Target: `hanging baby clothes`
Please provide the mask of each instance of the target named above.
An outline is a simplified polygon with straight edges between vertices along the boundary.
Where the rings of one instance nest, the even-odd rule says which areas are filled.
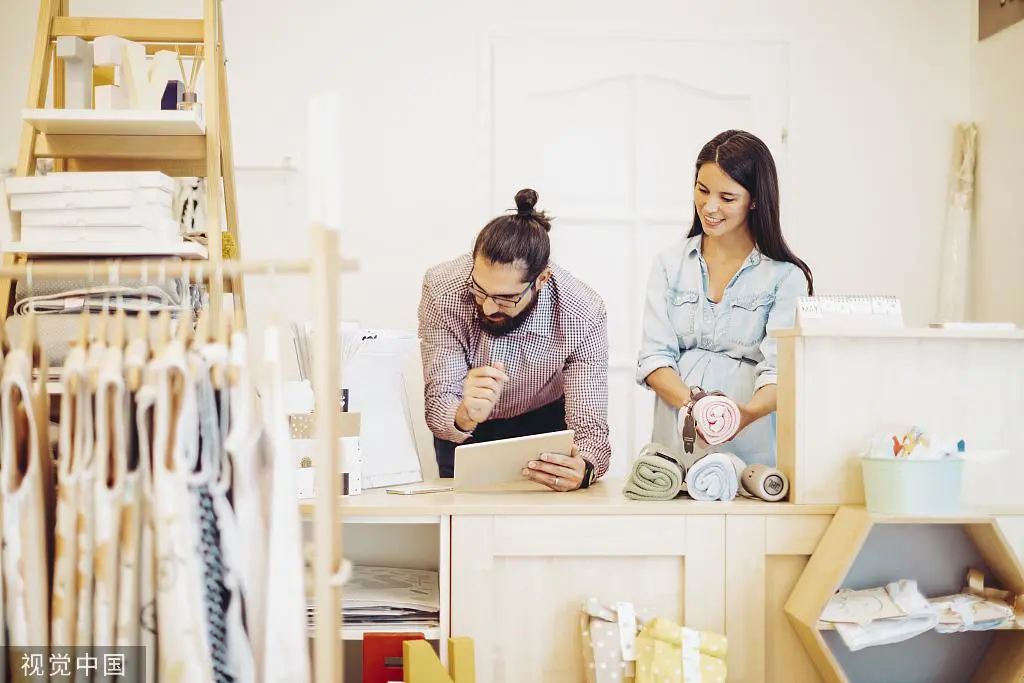
[[[230,389],[230,433],[225,445],[233,470],[232,498],[237,518],[246,522],[238,531],[239,579],[245,614],[248,637],[254,657],[255,680],[264,683],[262,654],[266,649],[266,598],[268,587],[268,558],[267,554],[268,512],[266,504],[270,463],[266,457],[265,444],[255,400],[255,387],[250,374],[247,338],[244,333],[236,332],[231,337],[230,364],[235,380]]]
[[[24,349],[12,349],[4,361],[3,376],[0,385],[2,448],[3,514],[3,572],[9,645],[15,647],[36,647],[49,645],[50,609],[49,581],[39,578],[49,577],[52,558],[54,518],[53,467],[49,447],[45,406],[45,386],[41,389],[32,387],[32,361]],[[13,666],[15,681],[22,672]]]
[[[294,476],[295,464],[290,447],[290,440],[283,394],[283,374],[280,362],[280,329],[272,324],[265,330],[264,343],[266,385],[261,393],[264,427],[267,433],[273,474],[270,504],[270,532],[268,538],[268,573],[274,579],[267,587],[267,640],[275,645],[264,649],[264,683],[307,683],[310,679],[306,618],[307,600],[305,593],[301,520],[296,502]]]
[[[55,539],[55,561],[51,607],[51,644],[60,648],[75,645],[77,609],[78,513],[77,507],[80,473],[78,458],[85,443],[88,394],[85,373],[86,349],[81,346],[72,346],[66,358],[62,373],[60,411],[60,427],[58,443],[57,501]]]
[[[139,606],[136,615],[141,645],[146,649],[145,680],[157,683],[159,655],[157,597],[157,571],[155,513],[155,493],[153,485],[153,446],[156,393],[156,378],[152,365],[148,365],[143,372],[142,385],[135,395],[136,406],[135,411],[139,465],[140,523]]]
[[[126,399],[123,375],[123,350],[117,345],[109,345],[104,351],[99,372],[95,403],[96,409],[95,455],[94,468],[96,474],[95,509],[94,621],[93,640],[87,644],[102,647],[113,647],[116,643],[116,633],[119,562],[124,476],[127,468]]]
[[[216,393],[216,412],[219,419],[218,436],[220,440],[218,473],[209,487],[218,526],[222,564],[222,577],[226,602],[224,613],[227,668],[237,683],[255,683],[255,668],[252,649],[245,628],[241,587],[243,564],[239,539],[241,531],[236,512],[231,503],[233,472],[234,467],[227,443],[231,425],[231,391],[227,386]],[[221,369],[221,377],[228,377],[229,347],[225,344],[206,344],[201,351],[211,368]]]
[[[198,467],[192,476],[189,485],[198,514],[198,540],[197,551],[203,560],[202,566],[207,637],[210,648],[215,683],[235,683],[236,674],[231,667],[227,650],[226,614],[227,604],[230,594],[224,585],[225,569],[222,556],[220,528],[211,489],[220,476],[219,466],[221,451],[220,424],[217,404],[210,378],[209,368],[199,354],[193,354],[194,379],[197,391],[200,437]]]
[[[84,376],[86,380],[83,399],[83,428],[82,447],[75,453],[74,463],[77,486],[77,527],[76,618],[74,640],[75,645],[85,648],[93,642],[94,612],[95,505],[96,482],[95,469],[95,387],[93,377],[98,382],[100,363],[105,345],[97,341],[90,344],[86,352]],[[72,673],[77,683],[88,682],[87,670],[72,668]]]
[[[118,648],[141,645],[141,633],[139,616],[141,588],[142,550],[142,493],[144,465],[140,457],[140,448],[138,442],[138,428],[135,416],[136,398],[122,382],[120,389],[125,393],[123,405],[125,414],[118,418],[118,429],[122,430],[125,447],[124,466],[121,487],[121,530],[118,549],[117,606],[115,633],[115,641]],[[126,371],[133,367],[144,374],[145,344],[141,338],[132,339],[124,354],[124,366]]]
[[[212,683],[213,676],[203,611],[204,600],[196,548],[198,541],[188,482],[198,449],[198,417],[195,386],[191,379],[183,341],[172,340],[156,361],[157,381],[156,413],[153,463],[156,516],[158,571],[157,601],[159,650],[159,676],[162,683]]]

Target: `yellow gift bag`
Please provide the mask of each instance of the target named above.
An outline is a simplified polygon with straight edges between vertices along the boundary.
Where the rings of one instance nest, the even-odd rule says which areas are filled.
[[[726,658],[728,647],[726,636],[720,634],[683,627],[668,619],[656,618],[645,624],[636,639],[636,683],[725,683],[727,676]]]

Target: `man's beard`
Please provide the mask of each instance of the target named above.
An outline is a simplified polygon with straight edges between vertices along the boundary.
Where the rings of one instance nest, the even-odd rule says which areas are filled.
[[[520,327],[528,318],[537,304],[538,297],[534,295],[529,303],[521,312],[514,316],[500,313],[490,318],[486,316],[480,306],[476,306],[477,321],[483,330],[493,336],[498,337],[508,334]]]

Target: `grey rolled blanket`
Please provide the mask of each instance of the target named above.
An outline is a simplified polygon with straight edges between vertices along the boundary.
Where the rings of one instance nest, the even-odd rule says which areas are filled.
[[[672,500],[680,494],[685,480],[685,470],[674,453],[663,444],[651,443],[644,447],[633,463],[623,489],[623,494],[628,498],[636,500]]]

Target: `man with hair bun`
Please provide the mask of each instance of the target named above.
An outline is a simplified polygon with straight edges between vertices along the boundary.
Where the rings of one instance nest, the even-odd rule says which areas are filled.
[[[593,289],[550,260],[550,218],[535,208],[539,196],[533,189],[522,189],[515,195],[516,212],[493,218],[478,234],[471,252],[430,268],[425,274],[418,314],[424,377],[425,419],[432,432],[440,477],[453,477],[455,446],[571,429],[575,437],[571,455],[545,453],[525,466],[523,475],[558,492],[585,488],[607,471],[611,454],[607,416],[608,390],[608,343],[607,314],[603,300]]]

